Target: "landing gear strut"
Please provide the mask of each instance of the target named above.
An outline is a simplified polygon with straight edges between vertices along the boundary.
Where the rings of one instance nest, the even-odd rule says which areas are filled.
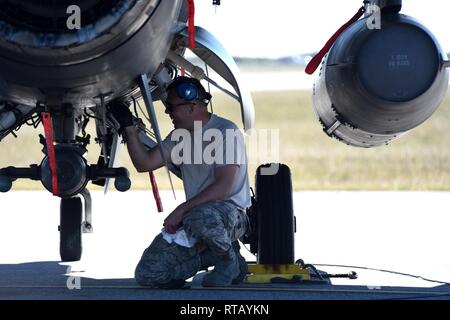
[[[18,179],[28,179],[40,181],[46,189],[61,198],[60,207],[60,253],[62,261],[79,261],[82,253],[82,233],[92,233],[91,211],[92,203],[90,194],[86,187],[89,181],[99,184],[106,184],[113,177],[115,188],[122,193],[131,188],[128,169],[122,167],[114,168],[114,163],[117,154],[116,149],[119,139],[117,133],[117,124],[114,120],[107,117],[103,97],[101,104],[94,109],[95,115],[85,112],[66,103],[55,103],[50,97],[54,105],[43,105],[38,103],[34,111],[44,124],[45,138],[40,134],[40,142],[43,146],[44,158],[40,164],[34,164],[27,168],[6,167],[0,170],[0,192],[7,192],[11,190],[14,181]],[[96,165],[89,165],[84,155],[88,152],[86,148],[90,141],[90,137],[85,130],[90,118],[96,118],[98,142],[102,144],[102,160]]]

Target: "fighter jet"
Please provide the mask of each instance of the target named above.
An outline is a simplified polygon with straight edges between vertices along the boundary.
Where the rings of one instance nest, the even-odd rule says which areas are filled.
[[[134,105],[140,98],[144,101],[151,129],[143,129],[142,140],[150,148],[162,141],[153,103],[164,98],[165,88],[171,80],[182,72],[208,82],[222,90],[238,101],[241,107],[243,125],[246,130],[252,129],[254,121],[254,108],[250,93],[240,85],[237,65],[217,39],[206,30],[194,25],[194,0],[59,0],[0,0],[0,141],[25,125],[38,126],[43,123],[45,135],[36,140],[43,144],[44,157],[40,164],[32,164],[26,168],[8,167],[0,170],[0,192],[8,192],[16,179],[40,180],[46,189],[61,198],[60,213],[60,252],[62,261],[75,261],[81,258],[81,232],[92,232],[91,211],[91,199],[87,186],[90,181],[107,187],[111,178],[115,179],[115,188],[119,191],[127,191],[131,185],[127,169],[114,167],[121,139],[118,133],[119,125],[107,106],[113,99],[122,99]],[[93,141],[85,129],[90,120],[95,121],[96,131],[95,142],[101,147],[97,164],[88,164],[85,158],[86,146]],[[213,70],[230,85],[226,88],[208,76],[207,66]],[[184,55],[189,50],[203,62],[203,67],[194,64]],[[217,5],[221,2],[214,0],[212,4]]]

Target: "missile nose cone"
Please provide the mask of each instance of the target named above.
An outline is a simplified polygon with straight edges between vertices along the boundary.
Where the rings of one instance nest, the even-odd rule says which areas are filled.
[[[115,186],[116,190],[120,192],[124,192],[129,190],[131,186],[131,181],[128,177],[124,176],[120,176],[115,179]]]
[[[12,186],[12,181],[7,177],[3,175],[0,175],[0,192],[6,193],[7,192],[11,190]]]

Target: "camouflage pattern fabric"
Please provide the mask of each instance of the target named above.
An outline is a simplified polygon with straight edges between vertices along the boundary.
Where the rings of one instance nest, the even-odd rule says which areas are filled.
[[[141,286],[157,287],[175,280],[184,280],[194,276],[201,268],[200,253],[204,250],[211,250],[219,256],[225,254],[231,247],[233,242],[241,237],[245,234],[248,223],[247,216],[242,212],[232,203],[225,201],[211,201],[196,207],[186,214],[183,219],[183,225],[186,232],[190,235],[194,236],[199,240],[195,246],[191,248],[183,247],[173,242],[170,244],[164,240],[161,234],[156,237],[151,244],[144,252],[135,270],[135,279]]]

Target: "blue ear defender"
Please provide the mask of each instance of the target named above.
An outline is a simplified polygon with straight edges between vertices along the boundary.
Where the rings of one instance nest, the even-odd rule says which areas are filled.
[[[194,84],[190,83],[184,82],[179,84],[176,88],[177,93],[178,97],[182,99],[187,101],[198,100],[199,96],[198,95],[198,91],[197,87]]]
[[[186,101],[192,101],[197,100],[202,101],[206,104],[208,104],[212,97],[204,88],[200,82],[200,81],[194,78],[187,77],[183,76],[179,76],[173,80],[171,84],[170,83],[166,90],[175,89],[178,97]]]

